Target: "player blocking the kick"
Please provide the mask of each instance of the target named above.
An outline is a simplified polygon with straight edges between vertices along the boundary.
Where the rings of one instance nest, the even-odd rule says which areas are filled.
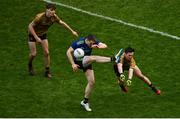
[[[161,91],[154,86],[149,79],[150,78],[148,78],[144,75],[143,75],[141,71],[136,64],[136,63],[133,57],[134,55],[135,50],[133,48],[129,47],[127,47],[124,52],[123,49],[120,50],[118,54],[120,57],[116,59],[116,64],[114,66],[114,70],[118,79],[119,86],[121,87],[122,91],[127,92],[128,92],[128,90],[127,86],[130,86],[131,85],[131,81],[133,76],[133,74],[139,78],[140,79],[144,81],[157,95],[160,95]],[[128,79],[129,80],[125,81],[125,77],[123,73],[126,70],[128,70]]]
[[[86,37],[81,38],[74,42],[72,44],[67,51],[67,56],[72,66],[73,71],[77,71],[78,69],[82,69],[85,74],[86,77],[88,82],[86,87],[85,89],[84,100],[82,100],[80,104],[84,107],[86,111],[92,111],[90,107],[89,106],[89,100],[90,94],[94,86],[95,82],[94,72],[92,67],[92,63],[94,62],[103,63],[108,62],[115,61],[115,57],[105,57],[101,56],[91,55],[92,49],[96,48],[97,49],[102,49],[107,48],[107,45],[97,40],[96,40],[95,36],[90,34]],[[73,55],[74,50],[78,48],[82,48],[84,50],[85,54],[83,58],[81,59],[76,59]]]
[[[34,72],[32,63],[34,58],[35,58],[36,54],[36,43],[38,43],[42,45],[43,52],[44,56],[45,64],[45,76],[49,78],[51,78],[50,67],[50,61],[49,50],[48,41],[46,35],[47,37],[47,32],[49,28],[53,23],[57,23],[63,26],[67,29],[72,32],[73,35],[77,37],[78,35],[74,30],[70,28],[67,24],[58,17],[55,13],[56,6],[53,4],[48,3],[46,6],[46,8],[45,12],[40,13],[36,15],[35,19],[29,24],[28,29],[28,34],[29,32],[28,39],[28,43],[30,50],[28,66],[29,73],[30,75],[34,75]]]

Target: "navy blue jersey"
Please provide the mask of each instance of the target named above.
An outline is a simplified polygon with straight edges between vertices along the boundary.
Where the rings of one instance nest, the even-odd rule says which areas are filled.
[[[82,48],[84,50],[85,56],[87,56],[91,55],[92,51],[92,48],[91,48],[85,43],[85,39],[87,38],[82,37],[77,40],[73,42],[71,46],[74,50],[78,48]],[[101,42],[99,41],[97,39],[95,44],[99,44]]]

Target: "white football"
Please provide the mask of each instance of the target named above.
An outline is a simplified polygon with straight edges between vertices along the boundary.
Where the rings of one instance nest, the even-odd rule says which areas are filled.
[[[84,50],[80,48],[78,48],[74,50],[74,57],[78,59],[79,58],[83,58],[84,56]]]

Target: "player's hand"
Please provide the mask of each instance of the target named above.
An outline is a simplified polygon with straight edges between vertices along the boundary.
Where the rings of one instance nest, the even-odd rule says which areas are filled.
[[[128,79],[126,82],[127,87],[128,86],[131,86],[131,83],[132,81]]]
[[[75,64],[73,64],[72,67],[74,72],[77,72],[79,68],[79,65]]]
[[[124,74],[120,74],[120,78],[123,82],[125,79],[125,78]]]
[[[90,47],[93,48],[98,48],[100,47],[96,44],[94,44]]]
[[[40,44],[42,41],[39,37],[36,37],[36,42]]]
[[[74,31],[72,31],[72,34],[77,37],[78,37],[78,33]]]

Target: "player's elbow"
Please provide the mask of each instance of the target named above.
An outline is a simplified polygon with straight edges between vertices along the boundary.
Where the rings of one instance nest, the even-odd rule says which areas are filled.
[[[64,22],[61,20],[59,20],[59,24],[63,25],[64,26],[65,26],[65,22]]]
[[[69,57],[71,54],[71,50],[69,48],[66,52],[66,55]]]
[[[33,26],[31,22],[28,26],[28,30],[31,32],[33,28]]]
[[[28,30],[29,30],[33,27],[32,26],[30,23],[28,26]]]
[[[103,43],[98,44],[101,46],[98,48],[103,48],[101,49],[107,48],[107,45]]]
[[[66,52],[66,54],[68,57],[70,53],[69,48]]]
[[[122,66],[122,63],[119,63],[117,64],[118,68],[122,68],[123,64]]]
[[[103,44],[103,48],[107,48],[107,45],[105,44]]]

